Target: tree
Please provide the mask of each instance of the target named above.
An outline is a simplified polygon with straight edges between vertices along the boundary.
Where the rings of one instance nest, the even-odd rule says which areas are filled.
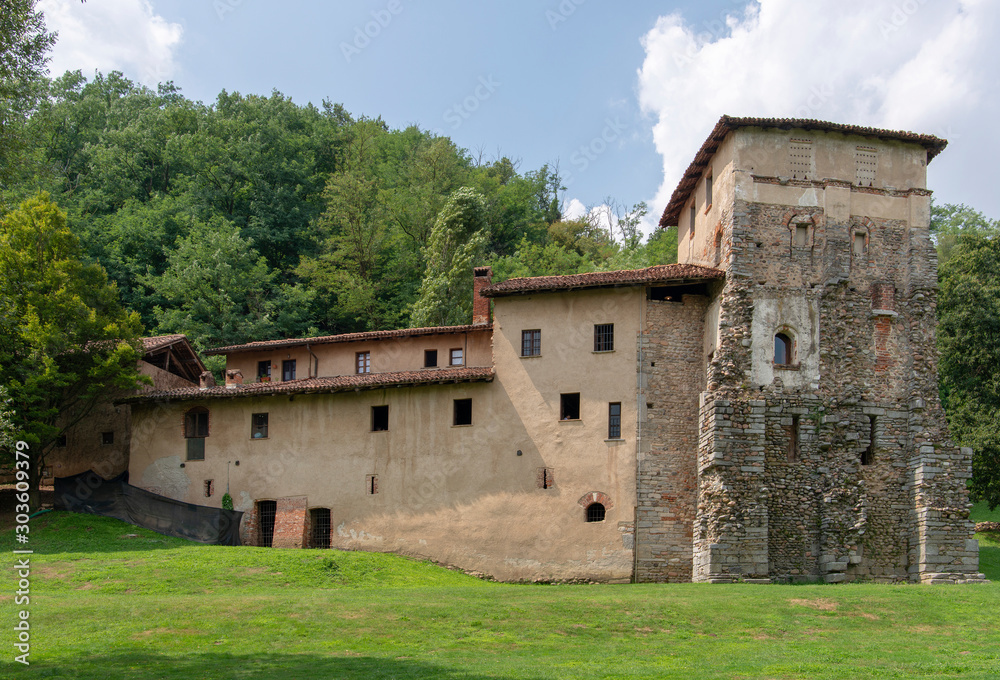
[[[442,210],[431,232],[425,252],[427,269],[421,285],[419,295],[411,310],[411,326],[416,327],[470,324],[472,312],[473,267],[484,258],[487,240],[484,199],[480,193],[470,188],[461,188],[454,192]]]
[[[9,181],[21,163],[26,144],[23,132],[25,122],[35,107],[40,95],[39,84],[46,72],[47,52],[55,42],[55,35],[46,32],[43,13],[37,10],[35,0],[5,0],[0,17],[0,186]]]
[[[38,507],[38,487],[45,459],[60,434],[86,416],[100,399],[141,384],[136,364],[141,356],[140,336],[143,331],[137,314],[122,310],[116,287],[108,282],[106,272],[98,265],[84,263],[78,240],[67,227],[66,216],[45,193],[26,201],[0,221],[0,382],[9,392],[15,405],[13,421],[16,438],[26,441],[30,447],[29,481],[32,507]]]
[[[948,259],[959,238],[964,234],[976,233],[981,234],[995,233],[1000,230],[1000,220],[991,220],[981,213],[964,204],[932,204],[931,211],[930,230],[937,247],[939,262],[940,266]]]
[[[951,249],[950,255],[940,269],[939,324],[937,337],[941,358],[939,367],[940,393],[952,434],[959,443],[974,449],[971,493],[974,500],[987,502],[992,510],[1000,504],[1000,430],[996,427],[1000,419],[1000,233],[995,229],[989,236],[973,232],[961,234]]]
[[[277,272],[269,267],[266,260],[253,246],[253,241],[242,237],[237,227],[218,217],[209,223],[196,223],[188,235],[179,239],[173,251],[167,253],[167,266],[162,275],[141,277],[142,282],[165,300],[166,306],[155,308],[159,332],[187,334],[198,349],[276,338],[285,335],[304,335],[309,329],[305,318],[313,295],[300,286],[276,283]]]

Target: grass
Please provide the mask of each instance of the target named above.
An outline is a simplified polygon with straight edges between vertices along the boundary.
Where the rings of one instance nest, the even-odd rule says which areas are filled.
[[[869,584],[790,586],[705,585],[521,586],[485,582],[423,562],[382,554],[200,546],[97,517],[52,512],[32,520],[32,666],[12,663],[13,580],[0,591],[0,678],[195,678],[202,679],[311,678],[575,679],[649,678],[996,678],[999,670],[1000,584],[960,587],[892,586]],[[6,531],[0,545],[8,553],[16,545]]]

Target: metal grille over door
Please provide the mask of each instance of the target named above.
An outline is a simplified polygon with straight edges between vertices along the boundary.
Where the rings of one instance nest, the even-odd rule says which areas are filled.
[[[331,542],[331,516],[330,509],[326,508],[312,508],[310,512],[311,534],[310,547],[315,548],[330,548]]]
[[[273,541],[276,512],[276,501],[258,501],[257,505],[258,513],[258,545],[262,547],[272,547]]]

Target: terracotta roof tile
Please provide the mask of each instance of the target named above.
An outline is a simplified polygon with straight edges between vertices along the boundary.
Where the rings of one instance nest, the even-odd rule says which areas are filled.
[[[352,342],[360,342],[431,335],[457,334],[476,331],[486,331],[491,330],[493,326],[482,324],[472,325],[415,328],[364,332],[304,338],[263,341],[258,341],[237,345],[219,347],[204,351],[204,355],[212,355],[273,349],[304,345],[308,344],[313,345]]]
[[[186,340],[185,334],[172,334],[166,335],[147,337],[141,338],[144,351],[148,353],[173,344],[179,341]]]
[[[723,115],[713,129],[689,166],[675,189],[659,223],[660,227],[677,226],[682,208],[701,176],[710,159],[730,131],[743,127],[819,130],[916,143],[925,147],[928,153],[928,162],[947,146],[947,140],[933,136],[904,131],[896,131],[809,119],[734,117]]]
[[[722,278],[726,275],[723,271],[695,265],[679,264],[669,264],[634,270],[622,270],[571,275],[516,278],[488,286],[481,291],[485,297],[498,297],[516,294],[589,288],[629,286],[673,282],[684,280],[701,280]]]
[[[144,393],[123,398],[115,403],[159,402],[204,399],[233,398],[293,394],[330,393],[378,389],[388,387],[406,387],[437,384],[492,381],[494,374],[493,367],[452,368],[323,377],[290,381],[251,383],[232,387],[220,386],[205,389],[195,388],[184,388]]]

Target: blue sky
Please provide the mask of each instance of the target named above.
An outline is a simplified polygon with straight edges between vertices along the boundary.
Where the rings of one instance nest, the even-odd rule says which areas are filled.
[[[266,94],[276,89],[300,103],[341,102],[353,115],[382,116],[393,128],[416,124],[452,137],[458,145],[488,160],[503,154],[521,161],[521,171],[558,163],[566,182],[565,208],[577,212],[611,197],[627,205],[642,200],[650,204],[650,226],[661,211],[680,174],[720,114],[816,118],[934,134],[951,139],[950,147],[930,166],[930,184],[940,202],[966,202],[994,217],[1000,216],[1000,199],[992,183],[992,159],[1000,150],[994,126],[1000,112],[995,64],[1000,63],[1000,3],[983,0],[790,0],[608,3],[597,0],[475,2],[394,0],[270,3],[253,0],[39,0],[52,28],[60,31],[51,69],[118,70],[147,85],[171,78],[191,98],[211,102],[221,90]]]

